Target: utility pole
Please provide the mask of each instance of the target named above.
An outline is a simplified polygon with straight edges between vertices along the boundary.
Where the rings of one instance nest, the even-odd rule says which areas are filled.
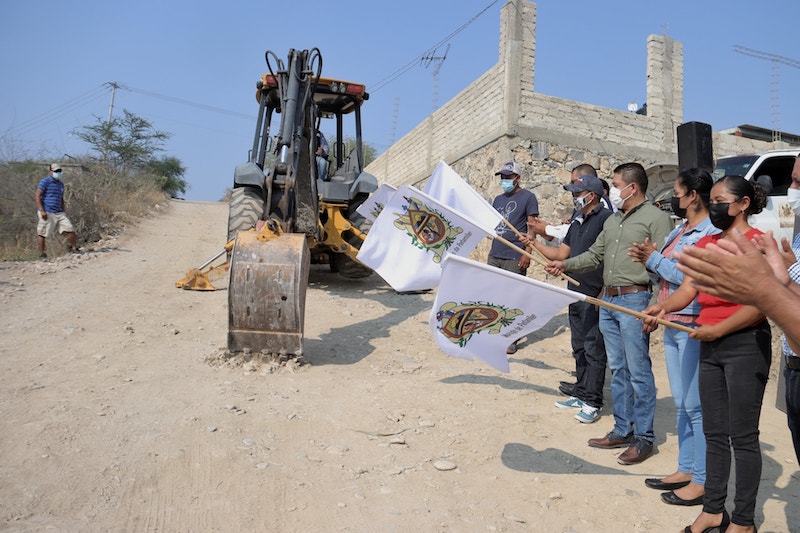
[[[449,42],[443,56],[436,56],[436,49],[433,50],[430,55],[424,56],[420,59],[425,63],[426,69],[431,63],[436,62],[433,72],[433,86],[432,107],[432,111],[436,111],[438,108],[439,84],[439,77],[442,65],[446,59],[450,46]]]
[[[107,119],[109,123],[112,118],[116,89],[120,88],[117,82],[109,82],[105,84],[111,87],[111,97],[109,109]]]
[[[771,61],[771,76],[770,99],[773,127],[772,138],[773,142],[781,140],[780,122],[780,78],[779,65],[784,65],[800,69],[800,61],[785,57],[744,47],[737,45],[733,45],[733,51],[745,55],[766,60]]]
[[[389,146],[394,144],[396,132],[397,123],[399,107],[399,98],[397,95],[394,99],[392,118],[391,130],[390,131]]]

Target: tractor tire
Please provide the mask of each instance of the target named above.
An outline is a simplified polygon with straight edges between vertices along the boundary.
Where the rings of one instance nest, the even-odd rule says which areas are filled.
[[[368,277],[373,273],[373,270],[353,260],[345,254],[339,253],[333,253],[331,259],[332,263],[331,270],[336,272],[344,278],[353,279],[360,279]]]
[[[257,222],[263,218],[264,212],[264,202],[259,191],[251,187],[238,187],[232,191],[229,204],[228,233],[227,241],[234,239],[239,231],[245,231],[255,226]]]

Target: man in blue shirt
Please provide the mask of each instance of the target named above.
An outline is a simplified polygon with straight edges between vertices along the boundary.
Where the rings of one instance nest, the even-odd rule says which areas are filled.
[[[495,175],[500,177],[500,183],[504,192],[495,198],[492,205],[502,216],[504,220],[497,226],[497,234],[513,244],[530,252],[531,248],[522,244],[518,235],[524,235],[528,233],[528,226],[533,227],[539,214],[538,201],[534,193],[520,187],[520,166],[514,162],[507,162]],[[494,239],[491,246],[487,263],[493,266],[525,276],[530,263],[530,258],[509,247],[501,241]],[[507,350],[508,355],[517,352],[516,340]]]
[[[70,246],[70,252],[78,253],[76,237],[72,223],[64,212],[64,185],[61,180],[62,170],[60,163],[52,163],[49,167],[48,176],[39,182],[35,195],[35,199],[38,210],[38,222],[37,229],[39,250],[41,259],[46,259],[45,247],[46,239],[56,231],[67,236]]]

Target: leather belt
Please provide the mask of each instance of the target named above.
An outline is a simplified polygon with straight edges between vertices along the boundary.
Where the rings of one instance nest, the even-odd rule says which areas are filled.
[[[649,286],[645,285],[630,285],[628,286],[620,286],[604,287],[602,293],[606,296],[613,297],[623,295],[636,293],[649,290]]]
[[[794,356],[785,356],[785,363],[786,367],[790,369],[795,371],[800,370],[800,357]]]

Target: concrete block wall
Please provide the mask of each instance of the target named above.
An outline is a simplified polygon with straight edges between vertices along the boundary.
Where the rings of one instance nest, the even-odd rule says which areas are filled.
[[[655,163],[677,163],[676,127],[683,122],[683,44],[664,36],[652,35],[647,39],[647,115],[542,95],[534,91],[536,4],[523,0],[508,0],[501,10],[498,63],[392,146],[366,168],[381,181],[395,185],[414,184],[421,187],[440,160],[447,162],[479,192],[490,200],[501,191],[494,173],[505,161],[514,160],[523,167],[523,185],[534,191],[539,199],[541,217],[557,223],[571,212],[570,196],[563,189],[574,166],[586,162],[596,167],[599,177],[609,179],[614,167],[628,161],[636,161],[647,167]],[[776,144],[727,135],[713,134],[715,156],[775,149]]]
[[[500,130],[503,102],[502,65],[496,65],[448,102],[393,145],[367,167],[367,171],[377,176],[380,182],[395,185],[404,185],[428,177],[440,160],[450,160],[464,147],[482,144],[484,138],[495,138]]]

